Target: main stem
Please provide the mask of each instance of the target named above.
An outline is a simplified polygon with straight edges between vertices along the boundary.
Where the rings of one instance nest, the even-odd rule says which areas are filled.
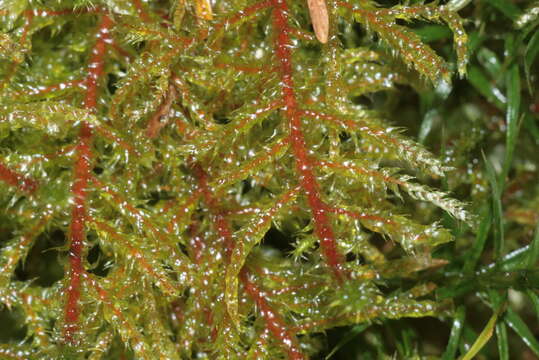
[[[327,214],[328,210],[320,195],[320,190],[313,171],[313,164],[307,152],[306,142],[301,125],[301,117],[294,88],[291,50],[293,46],[289,34],[290,30],[288,25],[287,14],[289,10],[285,0],[273,0],[274,7],[273,14],[273,26],[277,33],[275,43],[276,55],[279,60],[282,86],[282,94],[285,105],[285,115],[289,122],[291,147],[295,158],[300,184],[304,190],[313,215],[315,232],[319,240],[322,251],[328,264],[338,281],[342,282],[344,277],[342,266],[344,259],[337,249],[335,236]]]
[[[83,264],[83,251],[85,235],[86,205],[88,185],[91,174],[91,170],[93,134],[90,124],[82,122],[79,134],[79,141],[76,147],[77,159],[74,172],[74,181],[71,190],[74,196],[71,221],[69,234],[70,238],[69,263],[70,263],[69,282],[65,311],[65,321],[64,338],[67,343],[76,344],[75,334],[78,329],[77,323],[80,312],[79,303],[81,292],[81,277],[84,271]],[[98,95],[98,83],[103,74],[106,43],[110,41],[109,32],[112,25],[112,20],[108,15],[103,14],[88,66],[87,75],[85,82],[86,92],[83,106],[92,112],[96,112]]]

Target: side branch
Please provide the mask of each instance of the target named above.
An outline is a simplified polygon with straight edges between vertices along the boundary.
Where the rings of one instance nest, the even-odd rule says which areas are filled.
[[[305,358],[300,351],[295,338],[287,330],[279,314],[272,309],[267,303],[264,293],[260,291],[256,285],[249,280],[247,271],[244,267],[240,272],[239,276],[247,294],[255,301],[265,321],[267,329],[271,332],[274,337],[288,353],[290,359],[295,360],[300,360]],[[231,253],[234,249],[231,227],[224,214],[219,208],[218,200],[214,197],[209,188],[207,174],[198,163],[194,165],[194,171],[203,195],[204,200],[210,211],[214,219],[214,225],[222,241],[224,241],[225,254],[227,263],[230,262]]]
[[[36,181],[21,174],[11,169],[4,165],[5,164],[0,163],[0,180],[12,186],[17,188],[23,192],[31,194],[36,190],[38,185]]]
[[[214,30],[218,31],[231,25],[233,25],[241,21],[246,19],[246,18],[255,14],[260,11],[268,8],[272,6],[272,0],[264,0],[266,1],[261,1],[247,7],[238,12],[228,19],[223,22],[216,25]]]
[[[256,304],[261,314],[265,321],[267,328],[272,334],[274,338],[280,341],[282,347],[287,351],[289,360],[301,360],[306,358],[299,350],[299,347],[295,338],[287,328],[280,316],[268,303],[266,299],[267,294],[259,289],[256,284],[249,279],[249,274],[245,267],[243,268],[239,276],[246,292],[253,300]]]
[[[213,218],[219,238],[219,243],[222,243],[227,263],[229,262],[234,246],[231,227],[226,219],[222,210],[218,207],[218,202],[214,197],[208,183],[208,175],[200,165],[197,162],[194,166],[194,170],[195,176],[198,182],[198,186],[201,192],[205,202]]]
[[[321,248],[327,262],[338,281],[342,282],[344,276],[342,268],[344,261],[343,255],[338,252],[335,236],[327,212],[327,205],[321,200],[320,190],[313,171],[313,164],[308,154],[305,140],[301,125],[301,116],[297,102],[293,77],[291,49],[293,46],[289,35],[288,14],[289,10],[285,0],[274,0],[273,25],[276,32],[275,42],[276,54],[280,64],[281,81],[283,85],[282,94],[285,105],[285,116],[289,122],[290,132],[290,139],[301,186],[305,192],[313,215],[315,232],[320,242]]]
[[[77,321],[80,313],[79,302],[81,294],[81,277],[84,272],[83,265],[83,244],[85,239],[86,203],[88,183],[91,176],[92,145],[93,139],[92,129],[87,122],[82,122],[79,134],[79,141],[76,147],[77,159],[75,166],[74,179],[71,191],[74,197],[69,235],[69,241],[70,245],[69,256],[70,269],[69,274],[69,284],[67,290],[67,296],[65,308],[65,321],[64,338],[67,343],[76,344],[75,334],[78,329]],[[96,36],[96,42],[93,48],[88,66],[88,73],[85,81],[86,91],[83,107],[95,112],[97,107],[98,89],[98,82],[103,75],[106,44],[109,40],[109,31],[112,26],[112,19],[104,14]]]

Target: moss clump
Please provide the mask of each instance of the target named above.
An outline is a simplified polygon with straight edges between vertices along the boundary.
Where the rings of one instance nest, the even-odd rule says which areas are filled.
[[[524,70],[531,93],[533,86],[532,65],[538,50],[533,7],[525,16],[513,5],[496,2],[497,9],[466,8],[482,24],[495,23],[501,14],[510,15],[521,29],[510,33],[502,47],[507,57],[503,64],[497,57],[497,40],[470,26],[470,39],[456,10],[465,4],[410,3],[380,6],[370,1],[241,1],[48,1],[11,0],[1,4],[0,65],[0,179],[5,185],[1,192],[0,302],[15,330],[2,336],[1,355],[11,358],[52,359],[315,358],[339,349],[353,336],[363,356],[389,356],[396,351],[406,358],[432,353],[450,359],[460,351],[470,357],[484,347],[495,325],[501,358],[509,345],[506,323],[538,354],[539,348],[531,330],[503,296],[513,287],[525,292],[538,305],[534,283],[539,237],[526,247],[519,243],[527,236],[505,225],[503,208],[521,214],[532,205],[510,192],[523,171],[537,164],[515,150],[521,117],[535,130],[520,75]],[[472,280],[481,299],[493,309],[493,319],[482,334],[475,335],[470,324],[462,327],[467,299],[475,298]],[[495,150],[503,128],[486,135],[481,106],[506,116],[506,131],[502,160]],[[422,329],[409,319],[426,317],[454,323],[432,339],[421,340]],[[403,134],[403,126],[419,131],[419,142]],[[470,85],[451,74],[464,78],[471,54]],[[476,154],[485,141],[486,168]],[[498,73],[504,77],[500,84],[487,80]],[[478,337],[477,345],[468,352],[469,339]],[[449,337],[448,346],[429,346]],[[458,97],[471,92],[468,103]]]

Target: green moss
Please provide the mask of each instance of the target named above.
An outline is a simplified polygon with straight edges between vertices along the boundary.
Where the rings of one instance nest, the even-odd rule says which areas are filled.
[[[265,2],[225,1],[32,1],[12,0],[0,3],[0,181],[0,226],[7,234],[0,242],[0,301],[13,331],[1,334],[0,356],[17,359],[138,359],[343,358],[400,358],[478,356],[503,358],[527,350],[539,355],[536,329],[527,317],[537,311],[537,293],[538,215],[537,161],[533,149],[539,141],[533,69],[538,46],[533,5],[524,14],[516,5],[499,0],[469,5],[420,2],[379,5],[371,1],[328,1],[329,34],[327,40],[316,23],[316,38],[310,21],[327,15],[302,2],[275,0]],[[500,30],[506,15],[519,28]],[[462,6],[467,23],[454,11]],[[535,306],[531,311],[524,308],[527,300]],[[487,341],[496,335],[497,348]]]

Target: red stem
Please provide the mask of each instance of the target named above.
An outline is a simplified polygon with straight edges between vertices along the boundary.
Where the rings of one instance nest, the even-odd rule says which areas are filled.
[[[84,271],[82,258],[83,252],[83,244],[85,237],[86,207],[86,201],[88,189],[88,183],[91,176],[92,145],[93,137],[91,126],[86,122],[82,122],[79,134],[79,141],[76,147],[77,159],[75,164],[74,181],[71,190],[74,196],[74,204],[72,210],[72,219],[69,232],[70,240],[69,260],[70,264],[69,279],[69,285],[67,289],[67,298],[65,308],[65,324],[64,335],[65,341],[74,345],[76,345],[75,334],[78,329],[77,323],[80,312],[79,303],[81,292],[81,277]],[[104,72],[104,61],[107,42],[110,42],[109,31],[112,25],[111,18],[105,14],[102,18],[96,37],[96,42],[92,50],[88,68],[88,73],[85,81],[86,91],[83,107],[95,113],[97,107],[98,89],[98,83]]]
[[[4,165],[5,164],[0,163],[0,179],[6,183],[17,188],[22,191],[31,194],[36,190],[38,185],[36,181],[21,174],[11,169]]]
[[[217,228],[217,231],[220,236],[219,242],[222,242],[225,254],[225,258],[228,263],[230,257],[234,248],[234,244],[232,236],[232,231],[229,224],[224,215],[224,212],[219,207],[216,199],[213,197],[212,192],[208,184],[208,175],[197,162],[194,166],[194,172],[196,177],[205,202],[214,218],[214,222]]]
[[[280,63],[281,81],[283,85],[282,93],[285,104],[285,114],[289,122],[291,143],[301,186],[304,190],[313,215],[315,232],[320,242],[321,248],[327,262],[338,281],[342,282],[344,276],[342,268],[344,257],[338,251],[335,236],[327,214],[327,206],[321,199],[319,187],[314,174],[312,161],[308,155],[305,138],[301,126],[301,117],[294,89],[291,49],[293,45],[290,39],[287,15],[289,10],[285,0],[273,0],[274,5],[273,16],[273,25],[277,32],[275,47],[277,56]]]
[[[278,313],[274,311],[272,307],[268,304],[266,299],[267,295],[257,287],[255,283],[250,280],[248,272],[244,267],[239,275],[246,292],[255,302],[261,314],[265,321],[267,327],[274,337],[280,341],[282,346],[286,349],[289,359],[294,360],[300,360],[305,359],[304,355],[299,351],[299,347],[296,342],[296,339],[292,336]]]
[[[239,275],[246,292],[256,303],[265,321],[267,328],[287,352],[291,360],[300,360],[305,358],[300,351],[296,340],[293,335],[289,333],[280,315],[269,306],[265,298],[266,294],[259,290],[255,283],[250,282],[247,271],[244,267]],[[206,204],[214,217],[214,221],[217,231],[224,243],[226,261],[229,262],[234,246],[231,227],[225,216],[223,211],[219,209],[218,201],[213,195],[208,185],[208,178],[207,174],[201,166],[197,162],[194,166],[195,177],[196,176]]]

